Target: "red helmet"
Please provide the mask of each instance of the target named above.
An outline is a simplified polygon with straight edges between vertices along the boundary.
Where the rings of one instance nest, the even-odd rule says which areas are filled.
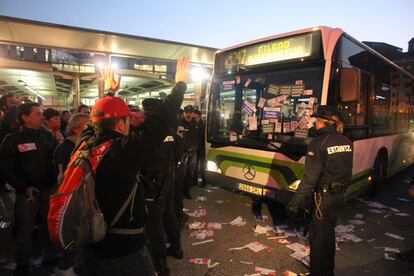
[[[125,117],[130,115],[130,111],[125,101],[118,97],[112,96],[105,96],[97,101],[92,108],[91,113],[91,117],[92,121],[98,121],[106,119],[115,118],[120,118]]]

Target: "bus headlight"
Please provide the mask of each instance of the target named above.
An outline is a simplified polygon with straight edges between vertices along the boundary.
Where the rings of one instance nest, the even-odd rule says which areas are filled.
[[[296,191],[301,181],[302,180],[297,180],[295,181],[291,184],[288,186],[288,189],[291,191]]]
[[[217,173],[221,173],[220,167],[219,169],[215,162],[211,161],[207,161],[207,170],[213,172]]]

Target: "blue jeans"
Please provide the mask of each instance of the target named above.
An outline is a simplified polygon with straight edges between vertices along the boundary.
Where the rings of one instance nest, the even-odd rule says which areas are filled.
[[[155,272],[151,257],[149,252],[146,246],[144,246],[137,251],[127,256],[115,259],[101,258],[93,255],[89,252],[85,252],[86,254],[86,261],[90,271],[91,275],[98,276],[131,276],[154,276]]]

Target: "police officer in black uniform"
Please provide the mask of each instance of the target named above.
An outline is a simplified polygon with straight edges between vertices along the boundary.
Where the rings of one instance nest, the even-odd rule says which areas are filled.
[[[352,175],[352,167],[353,149],[352,142],[347,138],[341,134],[343,127],[339,119],[338,109],[330,106],[320,106],[317,112],[312,116],[316,118],[316,136],[308,146],[305,165],[305,174],[299,186],[287,208],[288,212],[292,215],[297,214],[299,209],[304,209],[310,212],[311,219],[309,228],[310,232],[310,274],[313,276],[326,275],[334,275],[335,239],[335,233],[334,228],[337,220],[338,212],[343,203],[346,185],[349,181]]]
[[[193,106],[189,105],[184,108],[184,117],[179,123],[178,127],[183,129],[184,137],[184,151],[180,167],[179,181],[182,181],[184,187],[183,190],[184,196],[188,199],[192,199],[190,192],[191,186],[195,185],[194,180],[194,175],[196,170],[197,162],[197,152],[199,145],[199,137],[198,126],[194,119],[194,110]]]
[[[146,204],[148,212],[148,218],[146,228],[148,237],[150,241],[150,247],[156,272],[160,275],[169,275],[167,260],[166,235],[171,245],[168,249],[168,253],[176,258],[183,259],[183,254],[180,242],[180,232],[174,208],[174,156],[176,133],[174,126],[172,126],[163,142],[153,153],[145,163],[141,171],[140,179],[143,184]],[[149,118],[162,103],[160,99],[147,99],[142,102],[144,113],[144,119]]]

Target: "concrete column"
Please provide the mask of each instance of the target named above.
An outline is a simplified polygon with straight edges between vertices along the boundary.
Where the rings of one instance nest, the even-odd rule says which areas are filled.
[[[81,103],[80,86],[80,76],[78,75],[76,75],[74,79],[75,84],[74,87],[75,87],[74,94],[74,107],[77,108]]]

